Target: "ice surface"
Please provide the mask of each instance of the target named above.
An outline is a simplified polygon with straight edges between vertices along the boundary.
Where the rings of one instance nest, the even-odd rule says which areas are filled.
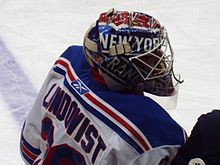
[[[146,12],[158,18],[163,25],[168,29],[170,39],[175,52],[175,68],[176,72],[181,74],[185,82],[180,86],[178,100],[177,109],[168,111],[190,134],[191,130],[199,115],[210,111],[215,108],[220,108],[220,56],[218,51],[220,50],[220,22],[219,18],[220,14],[220,1],[216,0],[187,0],[183,1],[171,0],[135,0],[131,1],[123,0],[118,1],[110,0],[107,1],[101,0],[21,0],[0,0],[0,105],[0,131],[0,159],[1,165],[14,165],[23,164],[20,158],[19,151],[19,140],[20,132],[25,115],[29,110],[38,91],[55,59],[69,46],[75,44],[81,45],[84,34],[91,22],[97,18],[99,13],[107,10],[113,7],[120,10],[139,11]]]

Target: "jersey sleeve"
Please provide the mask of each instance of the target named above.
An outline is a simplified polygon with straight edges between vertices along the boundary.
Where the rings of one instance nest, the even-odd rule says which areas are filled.
[[[54,73],[53,68],[51,68],[36,98],[31,110],[28,114],[24,123],[23,128],[21,132],[20,143],[20,148],[21,156],[25,163],[26,164],[34,164],[34,163],[39,161],[45,152],[47,148],[47,147],[43,138],[45,136],[42,130],[42,122],[45,116],[45,113],[43,109],[42,111],[42,107],[44,96],[49,92],[47,91],[51,88],[51,84],[62,79],[62,76]],[[62,57],[70,59],[72,54],[76,51],[78,53],[80,47],[76,46],[70,47],[65,50],[60,57]]]
[[[33,164],[33,163],[41,153],[42,146],[41,130],[42,112],[41,107],[43,99],[44,94],[46,93],[47,87],[50,82],[50,79],[52,79],[53,74],[50,73],[53,71],[50,71],[50,72],[39,92],[36,98],[31,110],[26,118],[25,122],[24,123],[23,128],[21,132],[20,142],[20,146],[21,156],[25,163],[28,164]]]

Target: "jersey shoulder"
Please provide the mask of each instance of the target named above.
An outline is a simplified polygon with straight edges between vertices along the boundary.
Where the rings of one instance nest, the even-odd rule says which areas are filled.
[[[136,146],[137,151],[141,151],[141,147],[137,146],[140,143],[147,148],[146,144],[153,148],[168,145],[179,145],[183,144],[185,140],[184,131],[169,115],[162,107],[149,97],[137,95],[130,95],[111,91],[105,87],[95,82],[91,74],[90,67],[85,57],[82,46],[71,46],[62,54],[59,60],[64,61],[64,68],[54,68],[54,70],[64,75],[67,81],[66,85],[70,92],[74,95],[84,108],[95,116],[108,126],[131,145]],[[136,142],[133,138],[139,139]]]
[[[124,116],[140,130],[147,138],[152,147],[159,147],[165,145],[182,145],[185,141],[185,136],[184,129],[167,113],[165,109],[156,102],[149,97],[137,95],[129,95],[107,91],[101,91],[96,95],[98,95],[109,104],[115,108],[117,112],[118,112]]]

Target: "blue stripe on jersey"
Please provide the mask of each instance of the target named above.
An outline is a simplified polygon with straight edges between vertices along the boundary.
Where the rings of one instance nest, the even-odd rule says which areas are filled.
[[[65,76],[66,72],[60,68],[58,67],[54,67],[53,70],[58,73],[64,76],[64,86],[72,93],[85,109],[86,110],[88,111],[98,118],[104,123],[112,129],[123,139],[128,143],[140,154],[142,154],[144,152],[142,148],[128,135],[118,126],[97,110],[90,105],[78,95],[78,94],[72,87],[68,82]]]
[[[21,139],[21,140],[24,146],[31,152],[36,155],[39,155],[41,152],[41,150],[34,147],[29,144],[23,136],[22,134]]]
[[[21,153],[23,157],[29,164],[33,164],[34,161],[31,159],[21,150]]]

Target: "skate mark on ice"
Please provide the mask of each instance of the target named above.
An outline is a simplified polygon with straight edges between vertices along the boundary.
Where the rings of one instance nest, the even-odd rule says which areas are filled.
[[[1,76],[0,85],[0,94],[6,104],[9,108],[19,125],[21,127],[24,121],[25,117],[28,111],[29,112],[32,105],[35,97],[37,93],[30,81],[16,61],[12,54],[6,46],[6,45],[0,37],[0,78]]]

